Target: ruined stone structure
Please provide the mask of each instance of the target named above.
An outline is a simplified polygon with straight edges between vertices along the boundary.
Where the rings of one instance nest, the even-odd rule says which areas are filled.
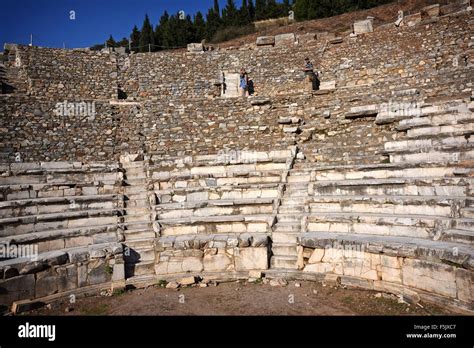
[[[6,45],[1,69],[0,124],[0,241],[3,253],[27,246],[37,246],[38,256],[34,259],[6,255],[0,263],[0,303],[18,310],[35,298],[46,303],[57,297],[131,285],[137,286],[190,276],[216,280],[246,278],[262,272],[268,277],[336,281],[346,285],[400,294],[410,301],[426,300],[464,311],[473,311],[474,156],[471,139],[473,131],[473,22],[470,10],[449,5],[424,10],[415,24],[396,26],[392,23],[351,34],[315,33],[276,43],[225,50],[126,54],[109,51],[65,50]],[[223,94],[222,73],[237,73],[244,65],[255,83],[256,95],[249,98],[228,98]],[[321,90],[312,93],[305,89],[301,64],[307,55],[321,72]]]

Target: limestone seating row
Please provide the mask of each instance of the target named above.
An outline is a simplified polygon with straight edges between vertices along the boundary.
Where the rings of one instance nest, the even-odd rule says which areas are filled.
[[[304,273],[331,273],[341,276],[341,283],[372,289],[382,288],[394,290],[415,303],[419,301],[421,296],[427,295],[428,300],[444,303],[447,299],[450,305],[469,310],[474,308],[472,299],[473,283],[473,252],[470,248],[447,242],[421,240],[414,238],[390,237],[380,237],[368,235],[319,233],[301,235],[298,239],[299,248],[298,259],[298,267]]]
[[[336,196],[353,195],[376,195],[417,196],[467,196],[471,194],[474,187],[474,178],[466,177],[436,177],[426,178],[403,178],[346,180],[343,182],[337,180],[335,181],[313,182],[309,184],[308,191],[314,195],[321,196],[338,195]]]
[[[122,173],[118,171],[118,165],[113,163],[101,163],[83,164],[79,162],[42,162],[38,163],[14,163],[1,165],[3,174],[0,180],[3,199],[0,203],[0,239],[2,244],[18,245],[31,244],[37,245],[40,252],[45,252],[108,242],[116,242],[123,239],[119,225],[123,211],[123,197],[120,193]]]
[[[461,209],[470,206],[471,178],[472,169],[460,167],[445,167],[393,164],[373,164],[372,165],[310,166],[291,170],[277,218],[278,222],[272,236],[274,246],[282,250],[275,250],[272,264],[278,268],[296,268],[295,234],[302,232],[370,234],[388,237],[392,235],[399,236],[425,238],[433,240],[445,239],[461,243],[472,244],[472,219],[462,216]],[[437,182],[450,183],[449,187],[425,187]],[[391,193],[393,183],[405,190],[400,196],[397,191]],[[418,187],[419,182],[423,183],[424,187]],[[463,185],[460,189],[456,184]]]
[[[273,208],[274,200],[278,198],[279,186],[282,180],[282,176],[288,170],[288,161],[291,151],[279,151],[258,154],[252,158],[257,162],[249,164],[244,158],[228,159],[216,156],[200,156],[193,163],[201,162],[201,166],[190,168],[184,171],[159,172],[149,171],[159,203],[153,207],[157,215],[157,220],[162,227],[162,235],[198,233],[214,234],[220,233],[267,232],[273,221]],[[209,166],[221,162],[219,165]],[[254,154],[249,152],[250,157]]]
[[[107,209],[120,208],[123,200],[121,195],[107,194],[109,195],[79,196],[73,196],[30,199],[26,199],[11,201],[0,202],[0,218],[15,217],[46,214],[60,213],[66,211],[83,211],[101,209]]]
[[[86,247],[69,248],[59,251],[41,252],[34,258],[17,258],[0,261],[0,306],[9,306],[15,301],[39,298],[85,287],[102,284],[107,287],[115,283],[124,283],[124,268],[122,256],[123,250],[122,245],[118,243],[104,243]]]

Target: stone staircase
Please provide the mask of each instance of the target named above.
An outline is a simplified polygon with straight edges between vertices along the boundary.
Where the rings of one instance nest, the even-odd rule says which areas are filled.
[[[157,238],[157,234],[154,229],[153,222],[153,216],[151,207],[154,203],[154,196],[150,196],[147,189],[147,161],[134,159],[134,161],[122,161],[122,167],[125,172],[122,190],[124,195],[125,205],[125,214],[123,218],[124,234],[125,238],[124,245],[124,254],[126,277],[129,278],[150,275],[154,274],[155,253],[154,248],[155,238]]]
[[[306,210],[306,204],[308,197],[308,189],[309,177],[306,172],[291,170],[287,178],[287,181],[281,203],[278,209],[277,222],[272,233],[272,241],[273,239],[272,250],[271,267],[279,269],[296,269],[297,254],[296,245],[296,236],[304,231],[306,220],[305,216]]]

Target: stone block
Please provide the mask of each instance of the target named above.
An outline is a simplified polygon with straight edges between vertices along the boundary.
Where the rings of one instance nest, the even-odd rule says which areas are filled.
[[[422,17],[429,18],[438,17],[440,14],[440,6],[439,4],[435,4],[433,5],[427,6],[422,8],[421,11],[421,13]]]
[[[325,273],[334,272],[335,266],[334,264],[328,263],[318,263],[314,264],[309,264],[304,267],[303,272],[321,273]]]
[[[206,254],[203,259],[204,272],[205,271],[214,272],[218,272],[230,270],[233,268],[233,263],[231,257],[225,254],[215,254],[217,255]]]
[[[203,44],[201,43],[191,43],[187,45],[187,51],[191,53],[196,53],[203,52],[204,50]]]
[[[417,288],[434,293],[449,297],[456,298],[457,293],[455,272],[454,267],[420,260],[408,259],[408,258],[403,261],[402,274],[403,284],[410,287]]]
[[[296,41],[296,37],[294,33],[287,33],[285,34],[280,34],[275,36],[274,39],[274,43],[276,47],[283,46],[293,46]]]
[[[464,269],[456,269],[456,276],[457,298],[460,300],[472,304],[474,297],[474,272]]]
[[[183,272],[201,272],[204,268],[202,260],[200,257],[185,257],[183,260],[182,264],[182,268]]]
[[[239,249],[239,252],[235,256],[235,268],[237,271],[256,270],[263,270],[268,269],[268,253],[266,247],[261,247],[257,248],[247,248]]]
[[[336,89],[336,81],[334,80],[332,81],[322,81],[320,84],[320,90],[332,90]]]
[[[256,41],[256,45],[258,46],[262,46],[275,45],[275,37],[273,36],[263,36],[261,37],[257,37]]]
[[[373,27],[372,23],[373,21],[369,19],[365,19],[367,20],[357,21],[355,22],[353,26],[354,29],[354,33],[358,35],[361,34],[373,32]]]
[[[314,249],[308,261],[308,264],[320,263],[321,262],[323,258],[325,253],[325,249]]]
[[[18,276],[4,280],[0,280],[0,305],[10,306],[12,302],[19,300],[26,299],[32,299],[35,295],[35,274],[24,275]]]
[[[415,13],[415,14],[404,17],[403,22],[403,24],[410,27],[415,25],[421,22],[422,19],[420,11],[419,13]]]

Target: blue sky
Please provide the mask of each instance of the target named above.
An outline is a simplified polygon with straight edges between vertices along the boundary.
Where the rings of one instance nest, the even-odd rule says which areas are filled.
[[[146,12],[155,26],[165,9],[172,13],[184,10],[186,14],[195,14],[199,9],[203,12],[213,6],[213,0],[2,0],[0,15],[0,37],[1,51],[5,42],[11,43],[28,44],[32,32],[34,45],[49,47],[63,47],[63,43],[69,48],[87,47],[97,43],[103,43],[111,33],[116,40],[129,36],[131,30],[135,24],[140,28]],[[72,10],[76,11],[76,19],[71,21],[68,14]],[[221,7],[225,4],[226,0],[219,0]],[[240,6],[242,0],[235,0],[236,4]]]

